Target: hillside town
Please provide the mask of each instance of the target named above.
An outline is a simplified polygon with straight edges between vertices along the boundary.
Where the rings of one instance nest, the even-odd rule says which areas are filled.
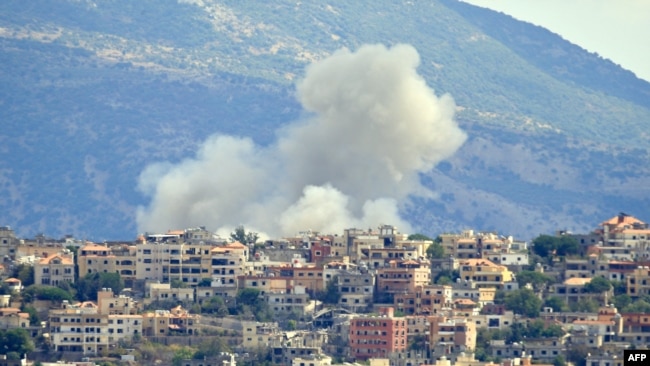
[[[95,243],[68,236],[56,240],[40,234],[33,238],[19,238],[11,227],[0,227],[0,365],[177,365],[181,366],[254,365],[328,366],[335,365],[410,366],[528,366],[533,365],[622,366],[624,349],[647,349],[650,339],[650,231],[647,223],[622,212],[596,225],[592,232],[579,234],[561,231],[527,241],[497,233],[469,230],[430,237],[420,234],[405,234],[389,224],[367,229],[349,228],[340,233],[301,232],[292,237],[264,240],[240,226],[226,239],[202,227],[142,234],[133,241]]]

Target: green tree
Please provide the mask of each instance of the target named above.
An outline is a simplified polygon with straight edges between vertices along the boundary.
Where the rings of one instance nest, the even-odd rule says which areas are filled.
[[[78,280],[75,285],[77,292],[76,296],[79,301],[97,301],[97,293],[104,288],[110,288],[115,294],[119,294],[124,287],[124,281],[118,273],[91,273]]]
[[[452,283],[453,282],[460,278],[460,272],[457,270],[443,270],[439,272],[438,272],[435,277],[434,279],[434,283],[438,284],[442,284],[439,282],[442,278],[445,278],[450,279]]]
[[[445,254],[444,247],[440,244],[436,242],[434,242],[427,247],[426,253],[428,258],[437,259],[439,259],[444,258]]]
[[[557,255],[562,256],[574,255],[578,254],[580,250],[580,246],[578,242],[575,238],[571,236],[563,235],[557,241]]]
[[[537,290],[544,288],[545,286],[553,284],[555,281],[550,277],[542,273],[533,271],[522,271],[516,274],[516,279],[521,289],[522,288],[529,283]]]
[[[32,285],[23,290],[23,297],[26,302],[30,302],[35,299],[53,301],[57,301],[59,302],[65,300],[72,301],[74,296],[70,293],[60,288],[52,286],[42,285]]]
[[[569,310],[569,309],[566,303],[562,298],[556,296],[552,296],[547,298],[544,302],[544,306],[552,308],[554,312],[560,312]]]
[[[181,280],[179,279],[172,279],[170,282],[170,287],[173,288],[186,288],[187,286],[187,284]]]
[[[597,294],[602,293],[611,289],[611,285],[609,280],[599,276],[594,278],[588,283],[584,285],[585,290],[590,293]]]
[[[324,291],[318,293],[316,297],[321,301],[326,304],[330,304],[334,305],[338,304],[341,295],[339,291],[338,284],[338,276],[335,276],[327,283],[326,288]]]
[[[627,294],[627,283],[624,281],[622,281],[610,280],[610,284],[612,285],[614,291],[614,295],[620,295]]]
[[[7,330],[0,330],[0,345],[3,345],[4,350],[3,348],[2,352],[8,355],[10,353],[15,353],[19,355],[19,356],[34,351],[34,345],[30,335],[25,329],[19,328],[15,328]]]
[[[201,312],[203,313],[216,314],[220,316],[224,316],[228,315],[228,309],[222,297],[214,296],[204,301],[201,307]]]
[[[193,355],[193,359],[202,359],[216,356],[223,352],[229,352],[230,350],[225,340],[221,337],[217,337],[209,340],[205,340],[200,343],[197,350]]]
[[[556,250],[557,246],[557,238],[553,236],[547,235],[541,235],[533,240],[533,245],[532,249],[534,253],[544,258],[548,257]]]
[[[193,358],[194,352],[190,347],[182,347],[174,353],[174,355],[172,359],[172,365],[175,366],[181,366],[183,360],[188,360]]]
[[[620,310],[624,309],[625,308],[633,302],[632,298],[629,295],[625,294],[619,294],[621,295],[616,295],[613,299],[613,303],[616,308]]]
[[[419,241],[433,241],[433,239],[425,235],[420,233],[415,233],[417,234],[410,234],[407,238],[408,240]]]
[[[16,278],[21,280],[22,286],[27,287],[34,284],[34,270],[33,266],[26,264],[19,264],[13,269],[12,277]]]
[[[260,295],[261,294],[260,290],[251,288],[240,289],[236,297],[237,309],[236,307],[237,314],[243,315],[247,317],[252,316],[258,321],[269,321],[274,317],[268,305]]]
[[[524,288],[507,293],[505,299],[505,306],[508,310],[512,310],[514,313],[524,315],[531,318],[539,316],[542,304],[542,300],[538,298],[532,290]]]
[[[417,335],[410,337],[409,336],[409,340],[408,349],[414,351],[422,351],[426,350],[427,344],[427,338],[425,335],[421,334],[417,334]]]
[[[594,300],[589,298],[585,298],[571,304],[570,307],[571,311],[578,312],[594,312],[598,311],[599,306],[597,302]]]
[[[30,318],[30,324],[31,326],[35,326],[40,325],[40,318],[39,318],[37,310],[32,306],[27,306],[23,305],[21,310],[24,312],[28,313]]]
[[[622,312],[627,313],[642,313],[646,314],[650,313],[650,303],[649,303],[644,300],[638,300],[628,305],[624,308],[623,307]]]
[[[245,245],[252,245],[256,244],[259,238],[258,233],[254,232],[246,232],[245,227],[240,225],[240,226],[236,227],[234,231],[230,235],[230,239],[233,241],[237,241]]]
[[[566,362],[565,358],[561,355],[557,355],[553,361],[553,366],[566,366]]]
[[[202,278],[200,282],[197,285],[197,287],[211,287],[212,283],[212,279],[210,278]]]

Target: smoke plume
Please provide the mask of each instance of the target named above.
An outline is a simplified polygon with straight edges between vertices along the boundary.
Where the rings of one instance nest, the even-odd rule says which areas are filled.
[[[438,98],[417,73],[419,57],[413,46],[399,45],[389,48],[379,45],[367,45],[355,52],[340,50],[329,57],[308,67],[304,79],[297,84],[297,94],[304,109],[310,113],[309,118],[291,123],[279,130],[277,141],[266,147],[257,146],[249,139],[215,135],[206,141],[195,157],[176,164],[162,163],[151,165],[140,176],[139,189],[152,199],[148,207],[138,207],[137,218],[139,230],[154,232],[203,225],[213,230],[244,224],[247,228],[271,235],[292,235],[299,231],[310,229],[330,233],[339,233],[346,227],[375,227],[380,224],[392,224],[407,232],[411,227],[399,217],[399,207],[409,196],[430,194],[419,182],[418,173],[430,170],[439,162],[455,153],[467,137],[453,119],[455,104],[448,94]]]

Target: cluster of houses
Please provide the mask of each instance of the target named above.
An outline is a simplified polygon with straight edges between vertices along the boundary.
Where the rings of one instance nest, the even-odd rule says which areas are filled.
[[[269,348],[274,365],[319,366],[336,364],[335,360],[366,361],[378,366],[438,365],[481,366],[495,364],[475,359],[479,329],[505,329],[531,320],[495,302],[497,294],[520,290],[517,273],[531,269],[529,243],[508,237],[469,230],[438,236],[445,254],[440,258],[428,258],[427,252],[432,240],[412,240],[389,224],[373,229],[349,229],[337,234],[304,233],[291,237],[247,245],[223,239],[202,227],[140,236],[133,242],[92,243],[67,237],[58,241],[41,236],[31,239],[18,239],[10,227],[0,227],[0,277],[13,294],[0,295],[0,329],[25,328],[35,337],[45,335],[53,350],[88,357],[105,354],[121,343],[147,339],[168,344],[175,342],[189,343],[210,333],[212,324],[231,330],[228,344],[242,353]],[[597,312],[557,312],[545,307],[538,316],[547,325],[560,325],[565,335],[510,344],[503,340],[490,340],[489,356],[503,365],[558,364],[573,348],[588,349],[587,366],[621,366],[624,348],[645,348],[650,342],[650,314],[622,314],[610,304],[612,290],[596,293],[585,291],[584,285],[597,276],[627,283],[627,294],[634,299],[650,293],[650,231],[647,224],[622,213],[600,224],[591,234],[557,233],[577,238],[582,256],[532,266],[533,270],[556,279],[556,283],[535,291],[541,299],[555,295],[568,304],[590,298],[602,305]],[[14,265],[33,265],[35,285],[60,286],[92,273],[118,273],[129,287],[119,294],[108,288],[100,289],[96,302],[34,304],[47,320],[37,325],[29,323],[29,314],[20,311],[21,280],[9,276]],[[201,304],[215,297],[234,300],[241,289],[255,288],[279,321],[264,323],[246,319],[217,319],[187,310],[191,304]],[[184,365],[204,366],[221,364],[222,360],[186,360]],[[448,273],[457,273],[453,281],[434,283],[434,279]],[[335,291],[335,303],[318,301],[329,291]],[[289,330],[281,319],[296,319],[300,325]],[[168,309],[143,310],[162,303],[174,305]]]

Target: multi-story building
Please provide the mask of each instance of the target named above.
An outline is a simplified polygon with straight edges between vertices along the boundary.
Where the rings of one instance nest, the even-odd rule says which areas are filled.
[[[136,279],[136,247],[125,243],[121,243],[110,246],[91,243],[87,243],[79,249],[77,261],[80,276],[84,276],[91,273],[119,273],[122,278],[126,281],[132,281]]]
[[[157,337],[173,335],[199,335],[200,315],[190,313],[179,305],[169,311],[165,310],[156,310],[152,312],[147,312],[142,315],[143,320],[142,331],[144,337]]]
[[[309,313],[313,313],[315,304],[310,298],[309,294],[307,294],[304,287],[300,286],[296,286],[292,288],[290,287],[283,291],[266,292],[264,295],[265,300],[276,315],[297,315],[301,316]]]
[[[562,283],[554,284],[550,287],[550,292],[553,296],[557,296],[563,299],[568,304],[574,303],[586,299],[591,299],[601,303],[606,302],[607,297],[612,298],[613,294],[613,290],[610,290],[603,293],[591,293],[586,290],[584,286],[591,281],[591,278],[569,278]]]
[[[248,268],[249,248],[239,242],[235,242],[222,246],[218,246],[211,249],[211,275],[212,287],[233,288],[237,289],[237,277],[246,274],[250,274]]]
[[[514,281],[514,277],[511,271],[504,266],[496,264],[486,259],[465,259],[460,261],[459,265],[460,279],[469,281],[470,280],[475,282],[477,287],[493,287],[499,289],[504,288],[504,283]]]
[[[458,281],[452,284],[452,299],[468,299],[474,301],[481,307],[487,304],[493,303],[496,293],[496,287],[481,287],[477,286],[477,282],[470,280],[464,280],[458,279]]]
[[[184,288],[180,287],[173,287],[168,283],[149,283],[145,285],[145,297],[144,301],[146,305],[155,302],[162,302],[169,301],[189,303],[195,301],[195,288],[188,287]]]
[[[271,341],[276,335],[280,333],[280,329],[277,323],[263,323],[251,321],[243,321],[242,323],[243,333],[242,331],[243,337],[242,347],[248,350],[255,350],[268,347],[271,343]]]
[[[16,238],[15,233],[9,226],[0,226],[0,262],[8,261],[16,259],[16,248],[19,243],[19,239]]]
[[[108,350],[109,346],[108,333],[108,314],[103,314],[99,313],[97,305],[91,302],[87,302],[71,305],[64,302],[63,308],[49,311],[49,320],[51,341],[56,351],[61,352],[80,352],[86,355],[96,355]]]
[[[141,304],[136,301],[131,297],[123,295],[115,295],[111,288],[104,288],[97,292],[97,303],[98,311],[103,314],[116,315],[133,315],[138,313],[141,309]]]
[[[468,351],[473,351],[476,346],[476,338],[477,334],[476,325],[469,319],[465,317],[457,317],[452,318],[440,315],[441,316],[430,316],[428,319],[430,325],[429,332],[429,343],[436,353],[451,354]]]
[[[650,267],[646,266],[639,266],[630,274],[626,277],[627,283],[627,294],[632,297],[638,297],[650,294]]]
[[[350,271],[340,271],[336,278],[337,282],[337,286],[340,296],[338,303],[339,306],[354,312],[358,312],[368,308],[372,304],[373,300],[375,283],[375,278],[370,272]]]
[[[394,318],[394,309],[391,307],[380,309],[380,316],[361,316],[353,317],[350,321],[349,339],[350,341],[350,357],[359,360],[366,360],[370,358],[385,358],[393,352],[401,352],[407,349],[407,333],[406,318]]]
[[[57,286],[57,285],[65,282],[74,283],[75,277],[75,273],[74,254],[64,248],[64,252],[38,260],[34,265],[34,280],[36,284]]]
[[[393,260],[389,263],[389,267],[385,267],[377,269],[376,282],[378,291],[391,294],[409,292],[414,292],[417,286],[425,286],[431,283],[431,274],[427,261],[406,260],[402,261]]]
[[[423,286],[417,286],[413,292],[394,293],[394,303],[395,309],[407,315],[431,315],[436,314],[444,309],[451,309],[453,302],[452,287],[444,285],[427,285]]]

